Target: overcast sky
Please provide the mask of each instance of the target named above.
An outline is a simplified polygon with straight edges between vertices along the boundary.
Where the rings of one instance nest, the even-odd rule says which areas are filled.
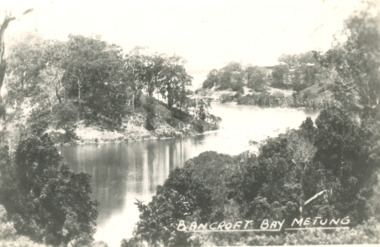
[[[34,8],[33,12],[12,23],[9,27],[6,34],[10,37],[26,31],[35,31],[50,38],[66,39],[69,33],[87,35],[101,35],[102,39],[120,45],[126,52],[137,46],[145,46],[156,52],[179,55],[185,58],[187,62],[186,67],[189,73],[193,75],[195,84],[200,84],[210,70],[214,68],[218,69],[232,61],[255,65],[272,65],[276,63],[279,56],[284,53],[290,54],[304,52],[310,50],[325,50],[329,48],[333,40],[333,35],[342,29],[343,22],[355,8],[357,0],[248,0],[244,1],[234,0],[175,1],[143,0],[136,1],[120,0],[77,0],[73,1],[65,0],[56,1],[52,0],[0,0],[1,6],[12,9],[15,16],[28,8]]]

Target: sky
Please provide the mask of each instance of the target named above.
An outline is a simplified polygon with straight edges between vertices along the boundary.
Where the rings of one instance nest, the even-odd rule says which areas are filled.
[[[37,32],[46,38],[67,39],[68,34],[100,35],[102,39],[120,46],[127,52],[137,46],[146,47],[155,52],[182,56],[187,62],[185,66],[187,70],[194,78],[193,84],[197,85],[201,84],[210,70],[219,69],[232,61],[240,62],[244,65],[252,65],[267,66],[276,64],[278,57],[282,54],[294,54],[314,50],[326,51],[332,44],[334,35],[343,28],[343,22],[354,10],[357,5],[358,0],[221,0],[194,0],[190,1],[148,0],[131,1],[126,0],[0,0],[0,6],[6,9],[11,9],[14,16],[21,16],[8,27],[6,35],[8,39],[24,32]],[[24,16],[20,13],[29,8],[33,7],[34,11]]]

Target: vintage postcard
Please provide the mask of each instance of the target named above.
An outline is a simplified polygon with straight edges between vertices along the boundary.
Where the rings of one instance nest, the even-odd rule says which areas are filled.
[[[204,1],[70,0],[0,0],[0,246],[95,246],[99,247],[156,246],[248,246],[380,244],[380,2],[376,0],[208,0]]]

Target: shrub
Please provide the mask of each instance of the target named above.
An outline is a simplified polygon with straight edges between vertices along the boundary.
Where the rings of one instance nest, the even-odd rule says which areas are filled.
[[[85,239],[90,241],[95,230],[95,222],[97,215],[97,202],[90,199],[89,194],[91,193],[90,180],[90,176],[83,173],[76,174],[72,172],[66,164],[62,163],[58,152],[47,135],[40,137],[32,136],[20,141],[15,154],[15,160],[7,159],[7,162],[1,163],[1,171],[9,171],[8,175],[12,181],[12,186],[5,190],[1,190],[0,203],[4,204],[10,214],[16,230],[20,234],[29,236],[36,241],[44,241],[49,244],[56,245],[65,245],[74,240],[79,240],[82,244]]]
[[[152,99],[148,99],[146,103],[145,102],[144,107],[147,113],[145,124],[145,128],[150,131],[154,130],[155,128],[153,123],[155,115],[154,100]]]
[[[57,104],[53,109],[54,118],[55,118],[57,122],[57,126],[64,126],[75,122],[78,116],[78,110],[76,106],[71,102],[63,102],[65,103]]]

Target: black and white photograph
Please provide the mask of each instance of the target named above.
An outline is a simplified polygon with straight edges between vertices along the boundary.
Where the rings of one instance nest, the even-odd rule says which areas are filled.
[[[380,246],[380,0],[51,0],[0,0],[0,247],[112,247],[281,246],[285,245],[306,246]]]

